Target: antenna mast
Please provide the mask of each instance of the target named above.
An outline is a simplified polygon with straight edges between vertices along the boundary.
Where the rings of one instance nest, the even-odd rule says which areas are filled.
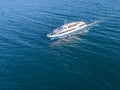
[[[64,22],[64,26],[66,23],[66,19]]]

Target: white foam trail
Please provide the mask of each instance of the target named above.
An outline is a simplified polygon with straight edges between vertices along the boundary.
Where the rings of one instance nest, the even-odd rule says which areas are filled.
[[[104,20],[98,20],[93,22],[89,24],[88,23],[88,27],[95,26],[95,25],[99,25],[99,23],[100,23]]]

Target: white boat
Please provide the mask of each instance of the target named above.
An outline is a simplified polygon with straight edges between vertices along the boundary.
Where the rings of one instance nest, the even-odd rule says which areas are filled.
[[[87,24],[83,21],[77,21],[79,22],[75,22],[67,23],[66,25],[66,21],[64,25],[59,28],[58,28],[54,30],[52,30],[54,31],[46,36],[52,39],[55,39],[62,38],[72,35],[78,32],[83,30],[83,29],[87,27]]]

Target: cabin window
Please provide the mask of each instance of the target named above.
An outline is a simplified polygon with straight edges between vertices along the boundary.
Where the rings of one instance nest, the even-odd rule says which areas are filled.
[[[66,27],[63,28],[66,29]]]
[[[61,29],[67,29],[67,27],[61,27]]]
[[[74,24],[69,26],[67,27],[69,28],[73,27],[77,24]]]

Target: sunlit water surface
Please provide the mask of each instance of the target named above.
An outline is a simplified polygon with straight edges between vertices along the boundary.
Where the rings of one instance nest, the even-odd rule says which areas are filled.
[[[0,90],[120,90],[120,0],[0,0]],[[78,34],[63,39],[55,40],[51,40],[45,36],[49,33],[54,29],[62,25],[65,19],[69,22],[75,21],[82,20],[89,24],[92,23],[89,29],[86,29]],[[95,21],[99,22],[94,24]]]

